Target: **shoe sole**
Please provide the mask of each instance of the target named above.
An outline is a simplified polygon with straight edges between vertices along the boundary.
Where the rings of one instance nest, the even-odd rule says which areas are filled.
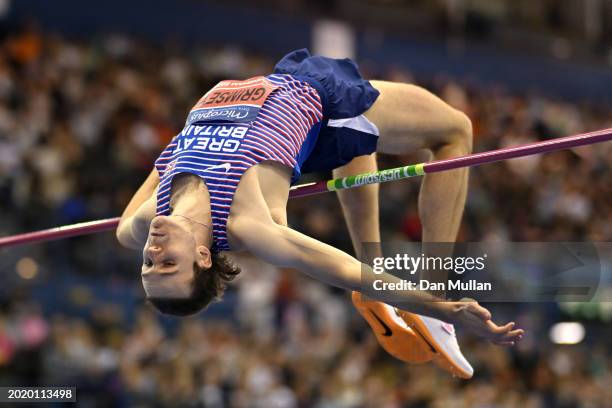
[[[377,302],[371,301],[373,305],[379,304],[377,307],[367,306],[370,302],[362,300],[361,295],[357,294],[352,296],[353,304],[362,317],[366,320],[382,348],[388,353],[394,357],[404,362],[412,364],[421,364],[429,362],[436,356],[436,350],[431,347],[423,337],[408,326],[405,321],[400,318],[391,324],[387,321],[382,323],[379,321],[388,317],[388,313],[395,313],[395,310],[391,307],[387,310]],[[413,338],[406,338],[413,346],[410,353],[405,350],[396,350],[391,343],[391,339],[395,336],[394,341],[399,341],[397,336],[410,336],[404,331],[411,330]],[[392,333],[390,336],[385,334],[390,326]]]

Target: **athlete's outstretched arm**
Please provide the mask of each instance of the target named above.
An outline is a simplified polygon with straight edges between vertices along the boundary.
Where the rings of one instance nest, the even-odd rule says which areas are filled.
[[[362,281],[362,267],[365,272],[364,277],[374,276],[370,267],[341,251],[298,232],[270,221],[243,216],[232,223],[230,234],[231,239],[239,242],[244,248],[263,260],[277,266],[294,268],[323,282],[348,290],[360,290],[362,284],[369,284]],[[475,302],[442,302],[425,291],[395,291],[392,301],[384,298],[384,293],[380,291],[380,300],[396,306],[409,309],[413,312],[460,324],[477,334],[498,343],[513,341],[522,334],[522,330],[512,330],[515,324],[509,323],[501,327],[492,323],[490,313]],[[399,278],[387,273],[374,275],[384,283],[399,283]]]
[[[158,171],[154,168],[147,178],[136,192],[128,204],[121,217],[119,225],[116,231],[116,235],[118,240],[123,246],[134,249],[141,249],[146,239],[146,233],[148,230],[148,224],[154,216],[155,212],[155,204],[152,198],[155,191],[159,183]]]

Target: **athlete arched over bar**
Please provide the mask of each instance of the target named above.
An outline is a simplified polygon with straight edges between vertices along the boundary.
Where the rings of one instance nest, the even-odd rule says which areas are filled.
[[[177,315],[194,314],[221,295],[226,283],[239,272],[222,253],[226,251],[246,252],[273,265],[294,268],[323,282],[354,292],[352,301],[371,326],[382,346],[397,358],[409,362],[435,361],[456,376],[471,378],[473,370],[460,352],[451,323],[456,323],[500,345],[512,345],[524,334],[511,323],[500,326],[493,323],[490,312],[475,302],[437,302],[432,294],[410,291],[402,292],[396,305],[364,300],[359,293],[363,258],[361,242],[380,242],[377,184],[338,192],[357,258],[287,227],[286,208],[289,190],[303,172],[334,170],[335,177],[376,170],[375,152],[401,154],[423,148],[430,149],[437,160],[466,155],[472,150],[472,127],[468,117],[425,90],[414,85],[364,80],[353,62],[310,55],[306,49],[289,53],[277,64],[273,74],[242,81],[222,81],[202,97],[189,113],[184,129],[171,142],[156,161],[155,168],[127,205],[117,230],[117,237],[124,246],[142,251],[142,281],[148,299],[160,312]],[[467,192],[468,168],[424,176],[419,198],[423,242],[454,242],[459,228]],[[387,273],[376,277],[392,283],[398,279]],[[401,311],[393,307],[409,304],[408,310]]]

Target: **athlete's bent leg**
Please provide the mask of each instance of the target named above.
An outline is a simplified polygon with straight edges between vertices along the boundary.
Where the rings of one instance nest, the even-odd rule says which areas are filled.
[[[364,297],[359,292],[353,292],[351,298],[353,304],[357,310],[368,323],[382,348],[397,359],[410,363],[422,363],[430,361],[434,358],[434,353],[424,339],[409,327],[397,314],[395,308],[382,302],[372,300]],[[372,257],[382,256],[380,245],[379,209],[378,194],[380,189],[377,183],[356,188],[338,191],[338,195],[357,258],[363,262],[371,264]],[[346,165],[334,170],[333,175],[336,178],[377,171],[376,154],[356,157]],[[368,246],[367,252],[363,246],[364,242],[374,243]]]
[[[389,154],[405,153],[422,148],[430,149],[434,154],[434,159],[445,159],[470,154],[472,147],[472,127],[469,118],[461,112],[451,107],[439,98],[424,89],[412,85],[375,81],[371,84],[380,91],[380,96],[372,107],[364,115],[377,126],[380,133],[377,150]],[[422,184],[419,197],[419,212],[423,230],[421,239],[424,243],[447,242],[455,242],[459,228],[467,193],[468,169],[460,169],[452,171],[426,175]],[[461,353],[452,326],[441,321],[402,311],[400,315],[405,322],[431,344],[436,352],[435,362],[450,372],[463,378],[470,378],[474,371]],[[442,272],[435,275],[429,274],[428,279],[442,281],[446,279],[446,273]],[[427,255],[448,255],[443,253],[437,253],[430,246],[423,249]]]
[[[380,134],[377,146],[378,151],[390,154],[404,153],[415,149],[426,148],[432,151],[436,160],[447,159],[469,154],[472,148],[472,126],[468,117],[425,89],[413,85],[371,80],[372,85],[380,92],[380,96],[369,110],[364,115],[377,126]],[[448,242],[455,242],[459,227],[467,194],[468,168],[424,175],[419,197],[419,212],[422,225],[422,239],[423,243]],[[428,277],[439,282],[445,280],[445,273]],[[426,247],[425,251],[433,255],[433,249]]]
[[[356,255],[356,258],[363,262],[368,263],[371,259],[366,259],[366,255],[363,251],[362,242],[380,242],[379,209],[379,204],[378,200],[379,188],[379,184],[371,184],[360,187],[336,191],[338,195]],[[333,171],[333,178],[340,178],[358,174],[373,172],[377,170],[376,155],[375,154],[360,156],[355,158],[347,164]],[[368,256],[379,256],[379,254],[372,253]]]
[[[380,81],[371,81],[372,85],[380,91],[380,95],[372,107],[364,115],[377,126],[380,132],[378,150],[385,153],[394,154],[418,148],[427,148],[433,151],[435,160],[446,159],[469,154],[472,148],[472,127],[469,118],[463,113],[453,108],[437,97],[426,90],[417,86]],[[468,168],[425,175],[419,197],[419,212],[423,228],[422,241],[426,243],[435,242],[454,242],[459,228],[467,193]]]

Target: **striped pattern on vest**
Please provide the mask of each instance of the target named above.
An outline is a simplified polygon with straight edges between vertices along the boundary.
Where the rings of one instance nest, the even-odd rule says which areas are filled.
[[[263,161],[269,160],[279,162],[292,168],[296,165],[299,151],[312,127],[322,120],[322,107],[320,98],[315,89],[305,82],[300,81],[289,75],[274,75],[265,77],[280,87],[272,93],[263,105],[256,118],[248,128],[239,124],[225,124],[217,123],[186,126],[164,150],[156,161],[155,166],[160,176],[160,182],[157,198],[157,215],[167,215],[171,214],[170,195],[172,180],[175,175],[181,173],[192,173],[204,179],[210,195],[213,230],[213,250],[218,251],[230,250],[227,240],[226,225],[234,195],[241,177],[248,168]]]

